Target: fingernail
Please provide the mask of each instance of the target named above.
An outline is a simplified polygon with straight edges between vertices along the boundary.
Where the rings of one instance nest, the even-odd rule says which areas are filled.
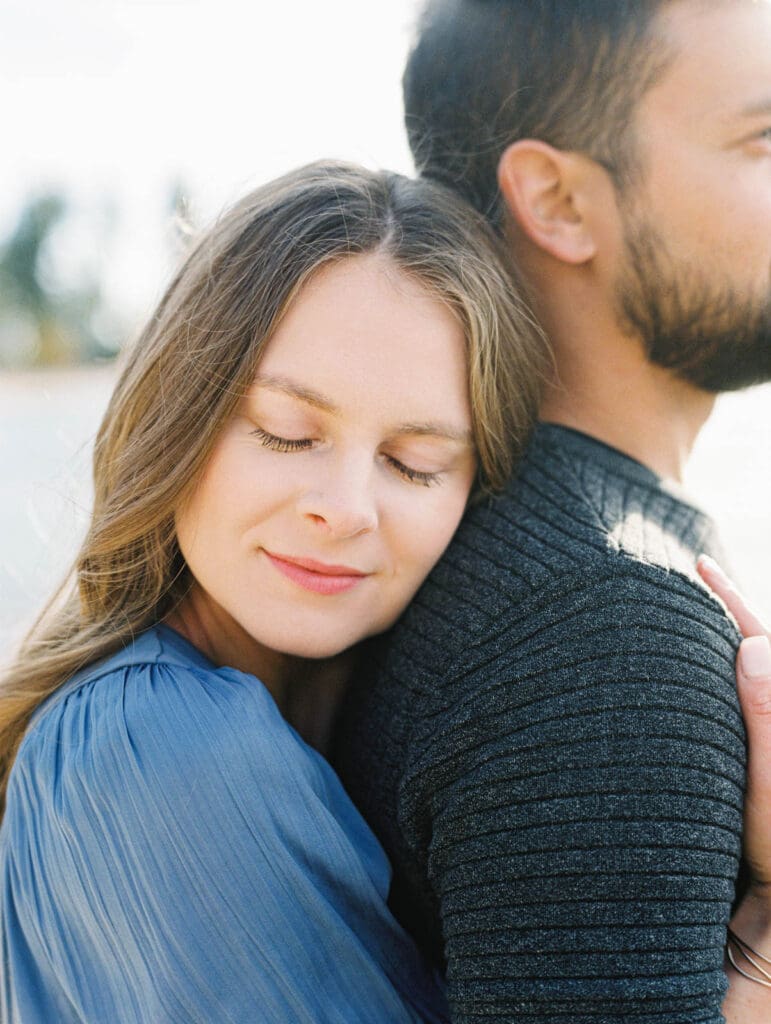
[[[726,575],[720,566],[713,558],[705,554],[701,554],[698,560],[700,565],[713,573],[725,579]]]
[[[742,643],[739,654],[741,671],[749,679],[771,678],[771,644],[766,636],[756,636],[745,639]]]

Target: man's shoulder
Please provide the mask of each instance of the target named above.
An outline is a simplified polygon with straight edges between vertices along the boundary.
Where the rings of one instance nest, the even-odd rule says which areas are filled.
[[[446,664],[448,655],[531,610],[534,616],[570,589],[579,588],[588,600],[596,587],[599,600],[616,587],[633,588],[638,577],[643,583],[677,577],[686,581],[681,597],[685,602],[699,591],[694,562],[701,552],[715,553],[714,527],[707,516],[649,470],[597,441],[563,428],[541,424],[517,472],[502,495],[471,507],[456,535],[397,628],[389,645],[393,657],[409,660],[414,666]]]
[[[628,560],[691,576],[697,554],[714,547],[714,528],[708,517],[677,491],[641,465],[591,439],[562,428],[542,424],[505,493],[472,506],[429,582],[428,591],[435,587],[443,592],[443,604],[453,593],[461,597],[471,584],[477,595],[520,597],[562,576],[588,572],[603,572]]]

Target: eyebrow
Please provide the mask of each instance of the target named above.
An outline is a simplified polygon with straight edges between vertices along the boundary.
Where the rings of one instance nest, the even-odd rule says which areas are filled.
[[[429,421],[420,423],[409,423],[401,425],[396,432],[396,436],[423,436],[436,437],[453,441],[466,445],[473,446],[474,442],[473,432],[469,430],[458,430],[447,424]]]
[[[282,376],[258,374],[255,381],[256,385],[291,396],[331,414],[339,413],[339,407],[321,393]],[[395,436],[413,436],[436,437],[471,446],[475,444],[472,430],[459,430],[449,424],[436,421],[425,421],[401,424],[395,432]]]
[[[771,96],[770,96],[751,103],[740,111],[740,116],[747,117],[761,116],[767,114],[771,114]]]
[[[336,405],[320,393],[281,376],[267,375],[258,374],[255,383],[259,386],[284,393],[305,402],[326,412],[338,414],[339,410]]]

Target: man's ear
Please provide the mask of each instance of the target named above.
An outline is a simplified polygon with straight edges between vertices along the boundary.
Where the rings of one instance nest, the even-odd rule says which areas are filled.
[[[498,167],[498,182],[506,206],[519,227],[532,242],[561,261],[573,264],[582,264],[593,258],[596,252],[596,241],[593,236],[584,198],[584,189],[588,160],[579,154],[559,150],[539,140],[524,139],[511,144],[502,154]]]

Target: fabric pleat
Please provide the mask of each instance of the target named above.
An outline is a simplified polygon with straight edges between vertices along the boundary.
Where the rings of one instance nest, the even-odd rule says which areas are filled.
[[[140,636],[132,646],[70,681],[40,710],[26,737],[13,770],[0,840],[0,884],[2,888],[2,1020],[8,1024],[320,1024],[405,1024],[444,1020],[442,994],[411,942],[386,909],[391,870],[382,850],[345,793],[330,766],[285,723],[268,691],[252,676],[226,668],[217,669],[176,633],[161,625]]]

